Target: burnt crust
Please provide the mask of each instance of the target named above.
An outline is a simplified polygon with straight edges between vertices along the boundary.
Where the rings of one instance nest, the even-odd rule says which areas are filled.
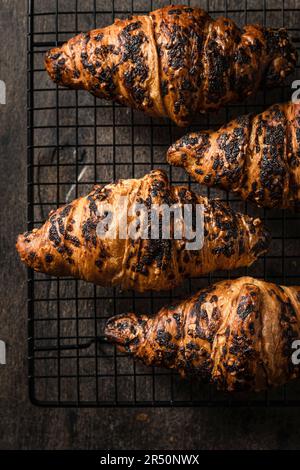
[[[291,102],[274,105],[257,115],[245,115],[233,120],[216,131],[210,131],[187,134],[170,147],[167,156],[168,162],[176,166],[184,167],[195,180],[208,186],[215,186],[238,193],[244,200],[249,200],[263,207],[274,207],[298,209],[300,197],[300,135],[299,126],[300,106]]]
[[[185,126],[191,122],[195,114],[218,109],[228,103],[244,99],[255,92],[263,83],[270,87],[280,85],[288,74],[293,71],[297,60],[297,54],[289,39],[286,29],[265,28],[255,25],[248,25],[241,29],[230,19],[222,18],[213,19],[203,10],[180,5],[165,7],[149,13],[149,15],[132,17],[124,20],[116,20],[114,24],[106,28],[83,33],[71,39],[60,48],[54,48],[47,53],[45,61],[46,68],[50,76],[55,82],[68,87],[85,89],[97,97],[112,100],[139,109],[152,116],[161,117],[167,116],[180,126]]]
[[[122,180],[103,186],[96,186],[88,195],[52,212],[42,227],[18,236],[17,248],[23,261],[36,270],[57,276],[69,275],[102,285],[119,285],[125,289],[133,288],[139,291],[152,290],[167,290],[181,284],[185,278],[199,275],[219,269],[231,269],[252,264],[268,248],[269,236],[260,220],[235,212],[227,205],[218,200],[209,200],[196,194],[183,186],[171,186],[165,173],[160,170],[154,170],[140,179]],[[160,230],[157,240],[151,236],[151,209],[153,204],[170,206],[176,204],[180,207],[187,203],[191,206],[193,230],[203,230],[203,244],[193,250],[189,249],[186,238],[176,239],[174,235],[174,225],[171,224],[170,238],[163,238]],[[146,228],[148,235],[148,240],[139,234],[135,239],[114,237],[109,238],[101,237],[97,234],[98,223],[102,222],[105,233],[108,231],[108,220],[118,206],[119,197],[128,197],[129,206],[134,203],[143,204],[147,212]],[[195,216],[197,203],[203,207],[203,227],[200,219],[198,227]],[[102,206],[107,203],[112,205],[112,212],[106,208]]]
[[[300,375],[300,366],[292,362],[292,343],[300,335],[299,312],[299,287],[284,287],[249,277],[223,281],[202,290],[190,298],[170,307],[164,307],[153,317],[138,317],[133,314],[125,314],[109,319],[105,332],[109,340],[118,344],[119,349],[141,360],[147,365],[161,366],[177,370],[182,376],[193,377],[201,381],[214,384],[221,390],[236,392],[248,390],[258,391],[284,384]],[[137,325],[133,333],[132,325]]]

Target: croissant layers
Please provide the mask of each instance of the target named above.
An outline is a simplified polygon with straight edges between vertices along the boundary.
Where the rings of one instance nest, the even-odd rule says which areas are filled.
[[[97,97],[108,99],[141,110],[153,117],[168,117],[180,126],[188,125],[196,113],[218,109],[228,103],[244,99],[255,92],[263,84],[268,87],[279,86],[288,74],[292,72],[297,60],[297,54],[289,39],[285,29],[275,29],[254,25],[247,25],[241,30],[232,20],[221,17],[214,21],[204,10],[183,6],[168,6],[144,16],[135,16],[130,19],[117,20],[110,26],[77,35],[62,46],[54,48],[47,53],[45,61],[46,68],[50,76],[55,82],[68,87],[87,90]]]
[[[154,365],[175,369],[183,376],[199,378],[202,382],[212,383],[222,390],[232,391],[253,390],[257,391],[280,385],[300,376],[300,365],[293,358],[294,349],[293,342],[300,338],[300,287],[285,287],[248,277],[243,277],[238,279],[223,281],[202,290],[189,299],[172,306],[162,308],[154,317],[138,316],[132,313],[115,316],[108,320],[105,333],[109,341],[117,344],[120,350],[141,360],[147,365]]]
[[[269,236],[260,220],[235,212],[227,205],[218,200],[211,200],[197,195],[184,186],[171,186],[165,173],[160,170],[154,170],[140,179],[121,180],[104,186],[96,185],[90,194],[50,213],[49,218],[42,227],[18,236],[17,249],[21,258],[27,265],[38,271],[57,276],[71,276],[105,286],[120,286],[125,289],[134,289],[138,291],[170,289],[178,285],[187,277],[196,276],[219,269],[232,269],[242,266],[249,266],[268,248]],[[117,224],[119,219],[118,210],[120,198],[128,197],[129,204],[142,203],[149,208],[153,205],[189,205],[193,208],[200,204],[203,209],[203,246],[197,250],[188,249],[185,238],[175,239],[172,233],[169,239],[121,238],[119,235],[113,238],[98,237],[97,228],[102,216],[104,204],[110,204]]]
[[[275,104],[261,114],[241,116],[225,125],[217,131],[194,132],[186,135],[180,139],[168,149],[167,158],[168,162],[176,166],[182,167],[197,181],[208,186],[216,186],[236,193],[245,200],[249,200],[260,206],[272,208],[276,207],[300,210],[300,105],[289,102],[284,104]]]

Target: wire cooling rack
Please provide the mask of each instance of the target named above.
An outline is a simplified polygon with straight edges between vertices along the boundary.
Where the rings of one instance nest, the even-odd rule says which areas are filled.
[[[249,268],[230,272],[220,272],[187,281],[179,290],[160,294],[140,294],[95,286],[69,278],[53,278],[28,270],[29,358],[29,384],[31,400],[36,404],[46,406],[182,406],[217,405],[300,405],[300,383],[296,382],[280,389],[264,393],[232,395],[215,391],[212,387],[180,380],[175,373],[159,369],[148,368],[117,352],[113,346],[95,342],[95,338],[102,334],[108,316],[128,311],[152,314],[163,305],[218,280],[247,274],[288,285],[300,283],[300,216],[281,210],[258,210],[221,191],[206,189],[192,183],[181,169],[168,167],[164,158],[168,145],[187,131],[175,127],[169,121],[152,119],[132,110],[97,99],[85,92],[64,89],[53,84],[44,70],[43,60],[46,50],[59,44],[79,32],[111,24],[116,17],[145,13],[170,3],[166,1],[134,0],[30,0],[28,6],[28,228],[38,227],[46,218],[50,210],[86,193],[95,182],[105,183],[117,178],[140,177],[153,168],[165,168],[173,183],[185,183],[202,194],[223,199],[230,202],[234,209],[261,216],[273,235],[270,252]],[[287,27],[300,53],[300,0],[273,0],[201,1],[181,2],[206,9],[212,16],[227,15],[241,25],[253,22],[275,27]],[[252,111],[259,112],[272,103],[291,99],[291,81],[300,78],[299,66],[284,88],[268,90],[242,104],[229,106],[218,113],[199,117],[192,129],[216,128],[232,117]]]

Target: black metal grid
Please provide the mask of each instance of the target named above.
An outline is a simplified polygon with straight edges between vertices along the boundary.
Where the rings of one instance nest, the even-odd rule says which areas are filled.
[[[97,345],[93,340],[102,333],[107,317],[126,311],[153,313],[171,300],[185,296],[199,288],[221,279],[248,274],[288,285],[300,283],[300,270],[299,215],[279,210],[258,210],[221,191],[202,188],[192,182],[181,169],[168,167],[165,160],[165,152],[169,144],[185,132],[167,121],[153,120],[135,111],[94,98],[85,92],[63,89],[54,85],[44,71],[43,58],[47,49],[61,43],[78,32],[110,24],[116,18],[138,13],[145,13],[171,3],[167,1],[133,0],[30,0],[28,8],[28,229],[39,226],[50,210],[88,191],[95,182],[105,183],[117,177],[140,177],[151,168],[165,168],[174,184],[184,182],[203,194],[212,197],[218,196],[230,202],[234,208],[263,218],[273,236],[272,246],[268,254],[256,262],[251,268],[229,272],[220,272],[187,281],[180,290],[159,294],[141,294],[97,287],[77,280],[66,278],[56,279],[28,270],[29,356],[29,375],[30,397],[35,404],[47,406],[185,406],[208,405],[300,405],[300,383],[296,382],[280,389],[259,394],[233,395],[217,392],[211,387],[180,380],[175,373],[146,367],[117,352],[112,345]],[[288,28],[300,53],[300,0],[246,0],[184,1],[177,2],[205,8],[213,16],[228,15],[240,25],[255,22],[275,27],[284,26]],[[271,103],[291,99],[291,81],[300,78],[299,66],[284,88],[264,92],[242,104],[231,105],[219,113],[199,118],[192,129],[216,128],[232,117],[251,110],[259,112]],[[80,346],[90,341],[90,347],[81,349],[64,349],[70,345]],[[42,351],[38,349],[56,346],[57,351]]]

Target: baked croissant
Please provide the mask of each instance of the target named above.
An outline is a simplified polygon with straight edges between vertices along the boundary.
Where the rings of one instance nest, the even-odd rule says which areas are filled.
[[[296,209],[300,209],[300,105],[290,102],[283,104],[277,104],[257,115],[245,115],[233,120],[216,131],[194,132],[184,136],[168,149],[167,159],[170,164],[182,167],[197,181],[210,187],[215,186],[236,193],[245,200],[253,201],[259,206],[274,208],[274,207]]]
[[[269,237],[260,220],[232,211],[230,207],[218,200],[209,200],[194,193],[184,186],[171,186],[165,173],[156,169],[140,179],[119,180],[115,183],[102,186],[96,185],[90,194],[50,213],[50,217],[42,227],[18,236],[17,249],[21,258],[27,265],[38,271],[57,276],[72,276],[104,286],[114,286],[119,285],[124,289],[134,289],[138,291],[170,289],[180,284],[184,278],[200,275],[218,269],[231,269],[252,264],[268,247]],[[190,205],[196,215],[197,204],[203,208],[203,227],[199,225],[204,235],[202,248],[195,250],[187,249],[187,231],[185,226],[181,239],[175,239],[174,231],[170,232],[170,238],[146,239],[140,235],[136,238],[127,236],[120,237],[123,198],[127,198],[128,209],[137,204],[144,204],[149,212],[155,204],[171,206],[176,204],[180,207]],[[117,227],[117,236],[113,237],[109,231],[109,237],[99,236],[98,228],[101,221],[107,231],[106,220],[110,215],[114,216],[108,228]],[[147,218],[147,231],[150,223]],[[103,221],[105,210],[107,218]],[[129,218],[132,223],[136,217]]]
[[[105,333],[109,341],[117,344],[119,349],[141,360],[147,365],[155,365],[177,370],[183,376],[192,376],[206,383],[216,384],[219,389],[229,391],[253,390],[258,391],[283,384],[300,375],[300,366],[293,363],[293,341],[300,338],[300,287],[284,287],[249,277],[242,277],[238,279],[222,281],[198,292],[192,297],[173,306],[162,308],[154,317],[138,316],[132,313],[118,315],[108,320]]]
[[[182,5],[180,6],[168,6],[145,15],[122,20],[117,19],[111,26],[79,34],[60,47],[53,48],[46,54],[45,65],[50,76],[55,82],[68,87],[87,90],[98,97],[114,101],[141,110],[154,117],[168,117],[181,127],[187,125],[196,113],[218,109],[228,103],[243,99],[252,94],[263,84],[269,87],[280,85],[288,74],[292,72],[297,60],[297,54],[289,39],[286,29],[275,29],[254,25],[247,25],[241,30],[232,20],[221,17],[214,20],[203,10]]]

